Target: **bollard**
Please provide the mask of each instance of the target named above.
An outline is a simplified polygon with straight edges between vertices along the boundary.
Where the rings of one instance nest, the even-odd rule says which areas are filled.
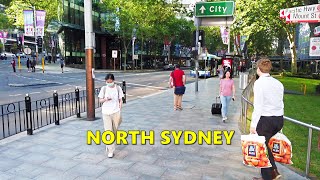
[[[123,99],[123,103],[126,103],[126,82],[123,80],[122,84],[123,88],[122,86],[124,96]]]
[[[80,93],[78,88],[77,86],[75,90],[76,100],[76,110],[77,118],[78,118],[82,117],[80,115]]]
[[[59,125],[59,118],[60,120],[59,115],[59,109],[58,94],[56,90],[55,90],[53,94],[54,106],[54,115],[55,125]]]
[[[31,106],[31,99],[29,95],[27,93],[25,98],[26,114],[26,121],[27,131],[27,135],[32,135],[33,133],[32,121]]]

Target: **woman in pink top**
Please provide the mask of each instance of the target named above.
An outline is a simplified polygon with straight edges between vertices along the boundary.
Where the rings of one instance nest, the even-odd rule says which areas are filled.
[[[224,75],[223,79],[220,80],[220,96],[222,107],[221,112],[222,116],[222,120],[224,123],[227,119],[228,109],[231,99],[234,100],[235,100],[235,89],[234,82],[229,71],[226,71]]]

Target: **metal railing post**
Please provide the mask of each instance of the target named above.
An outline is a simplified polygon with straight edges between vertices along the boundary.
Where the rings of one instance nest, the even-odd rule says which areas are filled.
[[[75,109],[76,109],[77,118],[78,118],[82,117],[80,115],[80,93],[78,88],[77,86],[75,90],[76,100],[76,105]]]
[[[26,114],[26,121],[27,131],[27,135],[32,135],[33,133],[32,121],[31,106],[31,98],[27,93],[25,98]]]
[[[306,171],[305,172],[307,177],[309,175],[310,169],[311,152],[312,140],[312,128],[309,128],[308,141],[307,156],[306,167]]]
[[[55,90],[53,94],[54,106],[54,113],[55,125],[59,125],[59,118],[60,120],[59,115],[59,109],[58,94],[56,90]]]
[[[126,103],[126,81],[123,80],[122,84],[122,88],[124,96],[123,99],[123,103]]]

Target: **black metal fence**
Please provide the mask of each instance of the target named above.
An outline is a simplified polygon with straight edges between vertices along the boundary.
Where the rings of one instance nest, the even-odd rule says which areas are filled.
[[[27,134],[32,135],[33,131],[45,126],[55,123],[55,125],[59,125],[61,120],[75,115],[79,118],[81,117],[80,113],[86,112],[86,106],[87,102],[86,95],[86,90],[80,91],[77,87],[74,92],[59,95],[56,91],[53,93],[52,97],[50,97],[38,100],[32,101],[32,97],[27,94],[24,101],[20,101],[7,104],[0,105],[0,140],[13,135],[17,134],[21,132],[27,131]],[[98,95],[101,88],[96,88],[95,91],[95,108],[99,108],[102,105],[99,101]],[[126,82],[124,81],[119,85],[122,87],[124,95],[123,102],[126,103]]]

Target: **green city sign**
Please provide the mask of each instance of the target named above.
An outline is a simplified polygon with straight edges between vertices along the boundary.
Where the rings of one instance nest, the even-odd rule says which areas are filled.
[[[223,2],[202,2],[196,3],[195,12],[195,16],[198,17],[222,17],[233,16],[235,7],[234,5],[234,1],[225,1]]]

